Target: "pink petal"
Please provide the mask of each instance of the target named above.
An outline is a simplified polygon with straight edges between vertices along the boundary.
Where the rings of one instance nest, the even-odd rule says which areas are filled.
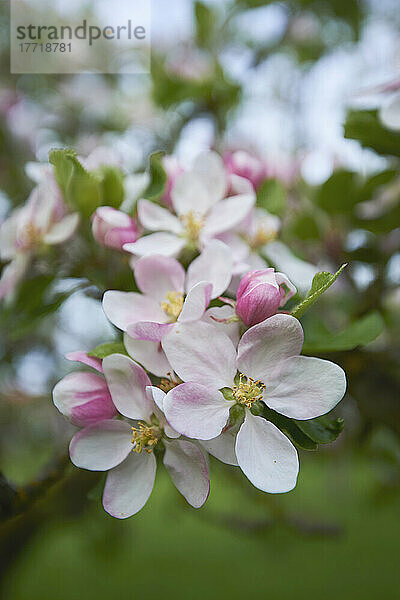
[[[156,469],[156,460],[153,453],[149,454],[145,452],[139,454],[132,452],[121,464],[109,472],[104,489],[103,496],[103,505],[105,510],[114,517],[121,519],[129,517],[137,513],[146,503],[151,494],[154,484]]]
[[[126,331],[128,326],[139,321],[152,321],[162,323],[166,321],[166,315],[154,298],[133,292],[123,292],[111,290],[104,293],[103,300],[103,309],[108,319],[118,328]]]
[[[201,450],[193,443],[183,440],[174,440],[176,441],[165,442],[165,451],[163,462],[175,486],[186,499],[191,506],[198,508],[202,506],[208,498],[210,487],[208,468],[205,458]]]
[[[179,235],[183,229],[179,219],[166,209],[161,207],[154,203],[144,199],[138,201],[138,216],[140,221],[144,228],[150,231],[164,231],[173,233]]]
[[[207,282],[199,282],[190,289],[184,302],[182,310],[178,318],[178,322],[187,322],[200,320],[211,300],[212,284]]]
[[[114,403],[119,412],[125,416],[132,419],[142,419],[147,420],[153,412],[153,405],[146,395],[146,387],[152,384],[144,369],[127,356],[119,354],[113,354],[106,357],[103,361],[103,366],[104,372],[111,394]]]
[[[204,440],[211,439],[219,435],[226,424],[229,417],[229,411],[234,402],[225,400],[224,396],[217,390],[198,384],[190,382],[181,384],[169,391],[164,399],[164,411],[168,421],[174,429],[183,435],[192,438]]]
[[[343,369],[336,364],[329,361],[311,357],[297,356],[288,359],[281,364],[279,370],[275,372],[264,395],[264,401],[273,409],[282,414],[295,419],[311,419],[331,411],[343,397],[346,389],[346,377]]]
[[[131,435],[131,428],[129,424],[125,422],[116,420],[104,420],[87,427],[79,432],[72,438],[69,449],[72,462],[78,467],[94,471],[105,471],[111,469],[121,463],[128,455],[132,448]]]
[[[173,330],[161,340],[162,346],[173,369],[183,381],[190,381],[201,384],[206,384],[212,389],[218,389],[232,386],[236,370],[235,362],[236,352],[231,340],[224,334],[209,324],[198,321],[191,323],[177,323]]]
[[[298,355],[301,351],[303,342],[303,333],[301,325],[297,319],[289,315],[277,314],[254,326],[245,332],[239,343],[237,365],[239,371],[255,379],[259,379],[266,384],[270,381],[274,370],[278,368],[280,363],[287,358]]]
[[[101,359],[89,356],[86,352],[82,351],[69,352],[71,353],[66,354],[65,358],[71,361],[79,362],[93,368],[97,371],[103,373],[102,365],[102,361]]]
[[[232,268],[233,264],[230,250],[224,243],[219,240],[213,240],[207,243],[199,257],[193,260],[188,269],[186,284],[186,291],[190,290],[195,284],[201,281],[206,281],[212,283],[213,288],[211,297],[216,298],[225,292],[230,282],[232,275]]]
[[[74,372],[67,375],[60,381],[56,385],[53,390],[53,401],[58,410],[74,424],[80,427],[84,427],[93,423],[106,419],[112,419],[117,413],[116,409],[112,401],[105,379],[101,376],[94,373],[84,372]]]
[[[153,298],[160,303],[165,299],[167,293],[172,291],[183,293],[184,289],[185,272],[181,264],[174,258],[158,255],[154,255],[140,258],[134,267],[135,280],[141,292]]]
[[[134,324],[127,327],[127,332],[129,336],[133,338],[138,340],[142,340],[154,342],[160,342],[165,335],[174,327],[174,323],[167,324],[163,324],[143,321]]]
[[[263,491],[271,493],[280,493],[287,492],[295,487],[299,468],[297,452],[290,440],[274,425],[261,417],[252,415],[247,409],[245,419],[238,433],[236,443],[236,454],[239,466],[254,486]]]

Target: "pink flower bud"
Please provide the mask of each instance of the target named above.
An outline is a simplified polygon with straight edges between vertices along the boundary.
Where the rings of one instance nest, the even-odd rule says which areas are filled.
[[[237,293],[236,313],[246,325],[250,327],[261,322],[277,313],[279,307],[283,306],[289,298],[296,294],[296,289],[286,276],[280,273],[275,273],[273,268],[266,268],[268,269],[257,270],[249,272],[241,279]]]
[[[224,161],[226,169],[229,173],[249,180],[255,189],[258,188],[267,176],[267,171],[266,166],[262,160],[244,151],[235,151],[224,155]]]
[[[93,236],[99,244],[119,250],[122,250],[124,244],[131,242],[135,242],[139,236],[138,228],[136,222],[127,214],[123,212],[107,206],[102,206],[97,209],[92,218],[92,228]]]

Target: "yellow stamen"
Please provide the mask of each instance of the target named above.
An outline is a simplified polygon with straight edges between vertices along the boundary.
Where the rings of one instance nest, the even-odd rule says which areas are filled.
[[[41,232],[37,229],[33,223],[28,223],[25,227],[22,232],[21,237],[22,244],[25,248],[29,248],[34,246],[40,243],[42,237]]]
[[[271,241],[275,240],[277,237],[277,230],[273,227],[266,224],[260,224],[258,227],[256,232],[254,236],[248,238],[248,242],[251,248],[254,249],[261,247]]]
[[[162,302],[161,305],[162,310],[170,317],[174,320],[176,320],[180,314],[182,310],[184,301],[183,295],[181,292],[171,291],[166,294],[165,301]]]
[[[198,214],[191,210],[186,214],[181,216],[180,219],[184,226],[187,239],[192,242],[197,242],[202,228],[204,224],[204,217]]]
[[[167,373],[168,377],[166,378],[161,378],[159,386],[160,389],[166,393],[167,393],[182,382],[178,377],[176,381],[172,379],[172,375],[171,373]]]
[[[255,380],[240,373],[239,376],[239,381],[238,385],[234,385],[233,390],[233,395],[239,404],[244,405],[249,409],[253,403],[257,401],[262,400],[263,395],[263,391],[267,388],[261,381]]]
[[[139,422],[137,428],[131,426],[132,433],[132,437],[133,451],[139,454],[144,450],[149,454],[153,452],[153,450],[157,443],[161,435],[161,432],[159,428],[155,426],[150,426],[143,422]]]

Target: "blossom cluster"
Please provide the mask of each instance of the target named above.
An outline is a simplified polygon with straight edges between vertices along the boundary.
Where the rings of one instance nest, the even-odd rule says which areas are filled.
[[[267,493],[286,493],[295,487],[299,468],[297,451],[291,440],[269,418],[273,413],[297,420],[310,420],[331,411],[343,397],[347,383],[342,368],[329,361],[302,355],[303,333],[300,321],[282,308],[296,293],[296,273],[275,272],[257,252],[277,236],[280,220],[256,207],[256,188],[264,174],[254,160],[245,164],[241,155],[223,160],[213,151],[200,156],[189,171],[169,159],[164,163],[169,180],[160,203],[141,198],[137,204],[137,220],[111,207],[100,207],[92,217],[92,231],[98,243],[131,255],[130,263],[133,271],[132,291],[108,289],[103,296],[103,309],[110,322],[123,333],[123,346],[102,358],[79,351],[67,356],[90,368],[67,375],[53,389],[55,407],[79,429],[70,443],[70,457],[78,468],[108,472],[103,495],[104,509],[116,518],[126,518],[138,512],[148,500],[153,487],[157,463],[162,460],[176,488],[195,509],[203,505],[210,493],[209,455],[240,469],[255,487]]]

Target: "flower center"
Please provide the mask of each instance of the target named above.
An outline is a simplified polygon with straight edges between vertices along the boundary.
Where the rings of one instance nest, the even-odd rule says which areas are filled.
[[[184,301],[183,295],[181,292],[171,291],[166,294],[165,299],[161,304],[161,307],[168,317],[170,317],[174,320],[176,320],[180,314],[182,310]]]
[[[161,432],[158,426],[152,425],[150,426],[143,422],[139,422],[137,427],[131,427],[132,433],[132,442],[133,446],[132,450],[139,454],[144,450],[149,454],[153,452],[153,450],[161,436]]]
[[[160,389],[166,393],[173,389],[181,383],[182,383],[182,380],[176,376],[175,375],[176,381],[173,377],[171,373],[167,373],[168,377],[162,378],[161,378],[159,386]]]
[[[184,226],[187,239],[192,242],[198,242],[200,232],[203,227],[205,218],[191,210],[189,212],[181,216],[180,219]]]
[[[232,393],[233,391],[233,396],[239,404],[246,406],[249,409],[254,402],[262,400],[263,395],[263,391],[267,388],[261,381],[257,380],[257,381],[241,373],[239,375],[239,380],[238,384],[233,386]]]
[[[259,225],[255,234],[255,235],[248,239],[248,242],[251,248],[254,249],[261,247],[271,241],[275,240],[277,237],[277,233],[276,228],[270,226],[264,223]]]
[[[24,228],[21,235],[20,239],[20,243],[21,247],[28,249],[40,243],[41,239],[41,232],[37,229],[33,223],[28,223]]]

